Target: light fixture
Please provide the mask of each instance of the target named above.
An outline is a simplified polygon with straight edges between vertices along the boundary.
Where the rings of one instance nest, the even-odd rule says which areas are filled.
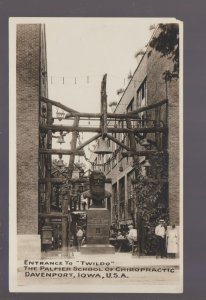
[[[142,164],[142,166],[147,168],[150,167],[151,167],[151,166],[150,162],[146,159]]]
[[[147,139],[143,139],[141,143],[141,146],[145,147],[145,148],[149,146],[150,146],[150,144]]]
[[[75,164],[72,174],[72,179],[79,179],[80,171]]]
[[[94,153],[99,154],[105,155],[106,154],[111,154],[112,152],[111,148],[108,146],[107,141],[106,139],[102,139],[102,138],[98,140],[97,148],[94,152]]]
[[[56,164],[59,168],[63,167],[64,165],[64,163],[62,158],[62,154],[59,154],[59,159]]]
[[[65,143],[64,136],[67,135],[62,133],[64,132],[60,132],[60,134],[57,140],[57,144],[58,143],[60,144]]]
[[[65,112],[63,111],[58,111],[57,109],[56,114],[56,118],[60,121],[64,119],[65,117]]]

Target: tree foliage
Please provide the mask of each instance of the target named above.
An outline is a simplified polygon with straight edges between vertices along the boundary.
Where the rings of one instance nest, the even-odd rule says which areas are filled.
[[[174,78],[178,78],[179,76],[179,25],[174,23],[170,23],[172,24],[159,24],[159,27],[161,31],[159,35],[157,37],[153,37],[149,44],[151,48],[154,49],[162,54],[162,57],[167,57],[173,61],[174,65],[173,64],[173,69],[172,71],[166,70],[163,74],[165,80],[170,81]],[[149,55],[150,57],[152,50],[148,53],[148,57]]]
[[[147,177],[143,176],[141,171],[141,167],[139,163],[135,164],[135,175],[136,181],[134,189],[134,192],[138,213],[141,220],[141,252],[147,255],[155,255],[157,246],[155,236],[155,227],[158,223],[158,219],[164,219],[167,225],[169,222],[169,216],[167,204],[167,195],[164,193],[166,192],[163,184],[159,181],[147,180],[150,179],[155,179],[155,174],[158,175],[158,178],[167,178],[167,160],[162,156],[155,156],[150,158],[150,162],[152,166],[152,173]]]

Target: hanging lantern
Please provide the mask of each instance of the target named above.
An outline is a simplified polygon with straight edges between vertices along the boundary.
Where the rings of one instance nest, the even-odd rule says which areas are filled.
[[[111,148],[108,146],[107,141],[108,140],[102,139],[101,138],[98,142],[97,148],[94,152],[94,153],[99,154],[105,155],[106,154],[111,154],[112,152]]]
[[[72,179],[79,179],[79,175],[80,171],[77,165],[78,164],[75,164],[72,174]]]
[[[147,168],[150,167],[151,167],[151,165],[149,161],[147,160],[145,160],[142,164],[142,166]]]
[[[56,113],[56,118],[60,121],[64,119],[65,117],[65,113],[66,112],[62,111],[57,110]]]
[[[60,168],[64,166],[64,163],[62,158],[62,154],[59,155],[59,159],[56,164],[59,168]]]
[[[141,143],[142,146],[146,148],[146,147],[150,146],[150,144],[147,139],[143,139]]]
[[[57,143],[61,143],[59,144],[65,143],[64,136],[65,134],[62,133],[64,132],[60,132],[60,135],[57,140]]]
[[[60,168],[64,166],[64,163],[62,159],[60,161],[59,159],[56,165]]]

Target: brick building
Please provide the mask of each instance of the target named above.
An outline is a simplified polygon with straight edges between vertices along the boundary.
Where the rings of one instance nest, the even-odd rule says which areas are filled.
[[[136,149],[140,151],[146,148],[142,145],[143,141],[147,141],[151,150],[163,151],[166,150],[166,155],[160,159],[156,158],[141,156],[139,158],[141,176],[151,179],[145,183],[145,187],[153,182],[159,182],[159,186],[161,191],[157,192],[157,186],[148,187],[152,191],[158,195],[157,205],[159,208],[159,217],[167,218],[169,213],[168,223],[179,225],[180,219],[180,205],[179,182],[180,178],[179,161],[179,79],[173,79],[169,82],[162,78],[165,71],[172,71],[174,64],[172,58],[162,57],[162,54],[148,46],[115,109],[114,113],[128,113],[144,107],[152,105],[168,98],[168,102],[163,101],[159,108],[155,108],[143,111],[139,113],[139,120],[131,122],[133,127],[148,127],[155,123],[159,126],[168,126],[168,131],[166,134],[156,133],[150,133],[145,136],[136,136]],[[106,174],[107,178],[112,178],[112,196],[111,214],[112,222],[119,227],[133,223],[136,227],[138,208],[136,202],[138,197],[134,182],[135,177],[132,157],[123,157],[123,149],[112,141],[108,141],[108,145],[112,148],[113,153],[102,156],[93,154],[91,159],[94,163],[94,169],[100,169]],[[130,147],[130,142],[127,135],[122,133],[112,134],[120,141]],[[109,126],[121,127],[123,128],[127,126],[125,121],[116,119],[113,123],[110,121]],[[154,195],[145,194],[145,207],[147,204],[147,198],[155,202]],[[158,37],[161,31],[159,26],[154,33],[152,37]],[[145,167],[145,161],[148,165],[148,159],[150,167]],[[159,220],[153,220],[153,225]],[[161,168],[164,164],[164,170]]]
[[[47,71],[46,60],[46,53],[45,30],[44,26],[39,24],[18,24],[16,28],[16,86],[17,124],[17,212],[18,256],[29,257],[33,256],[38,257],[41,247],[38,223],[38,198],[39,158],[39,109],[40,111],[39,99],[40,95],[47,95],[47,81],[44,75]]]

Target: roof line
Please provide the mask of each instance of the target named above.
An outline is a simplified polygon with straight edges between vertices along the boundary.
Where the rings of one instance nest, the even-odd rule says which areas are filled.
[[[128,83],[120,99],[117,104],[115,109],[113,113],[115,113],[115,112],[121,101],[129,86],[134,77],[134,75],[138,69],[143,59],[144,58],[149,47],[149,44],[152,39],[154,36],[154,35],[157,31],[159,27],[159,24],[158,24],[150,38],[148,42],[148,44],[145,52],[138,64],[134,72],[133,73],[132,77]]]

